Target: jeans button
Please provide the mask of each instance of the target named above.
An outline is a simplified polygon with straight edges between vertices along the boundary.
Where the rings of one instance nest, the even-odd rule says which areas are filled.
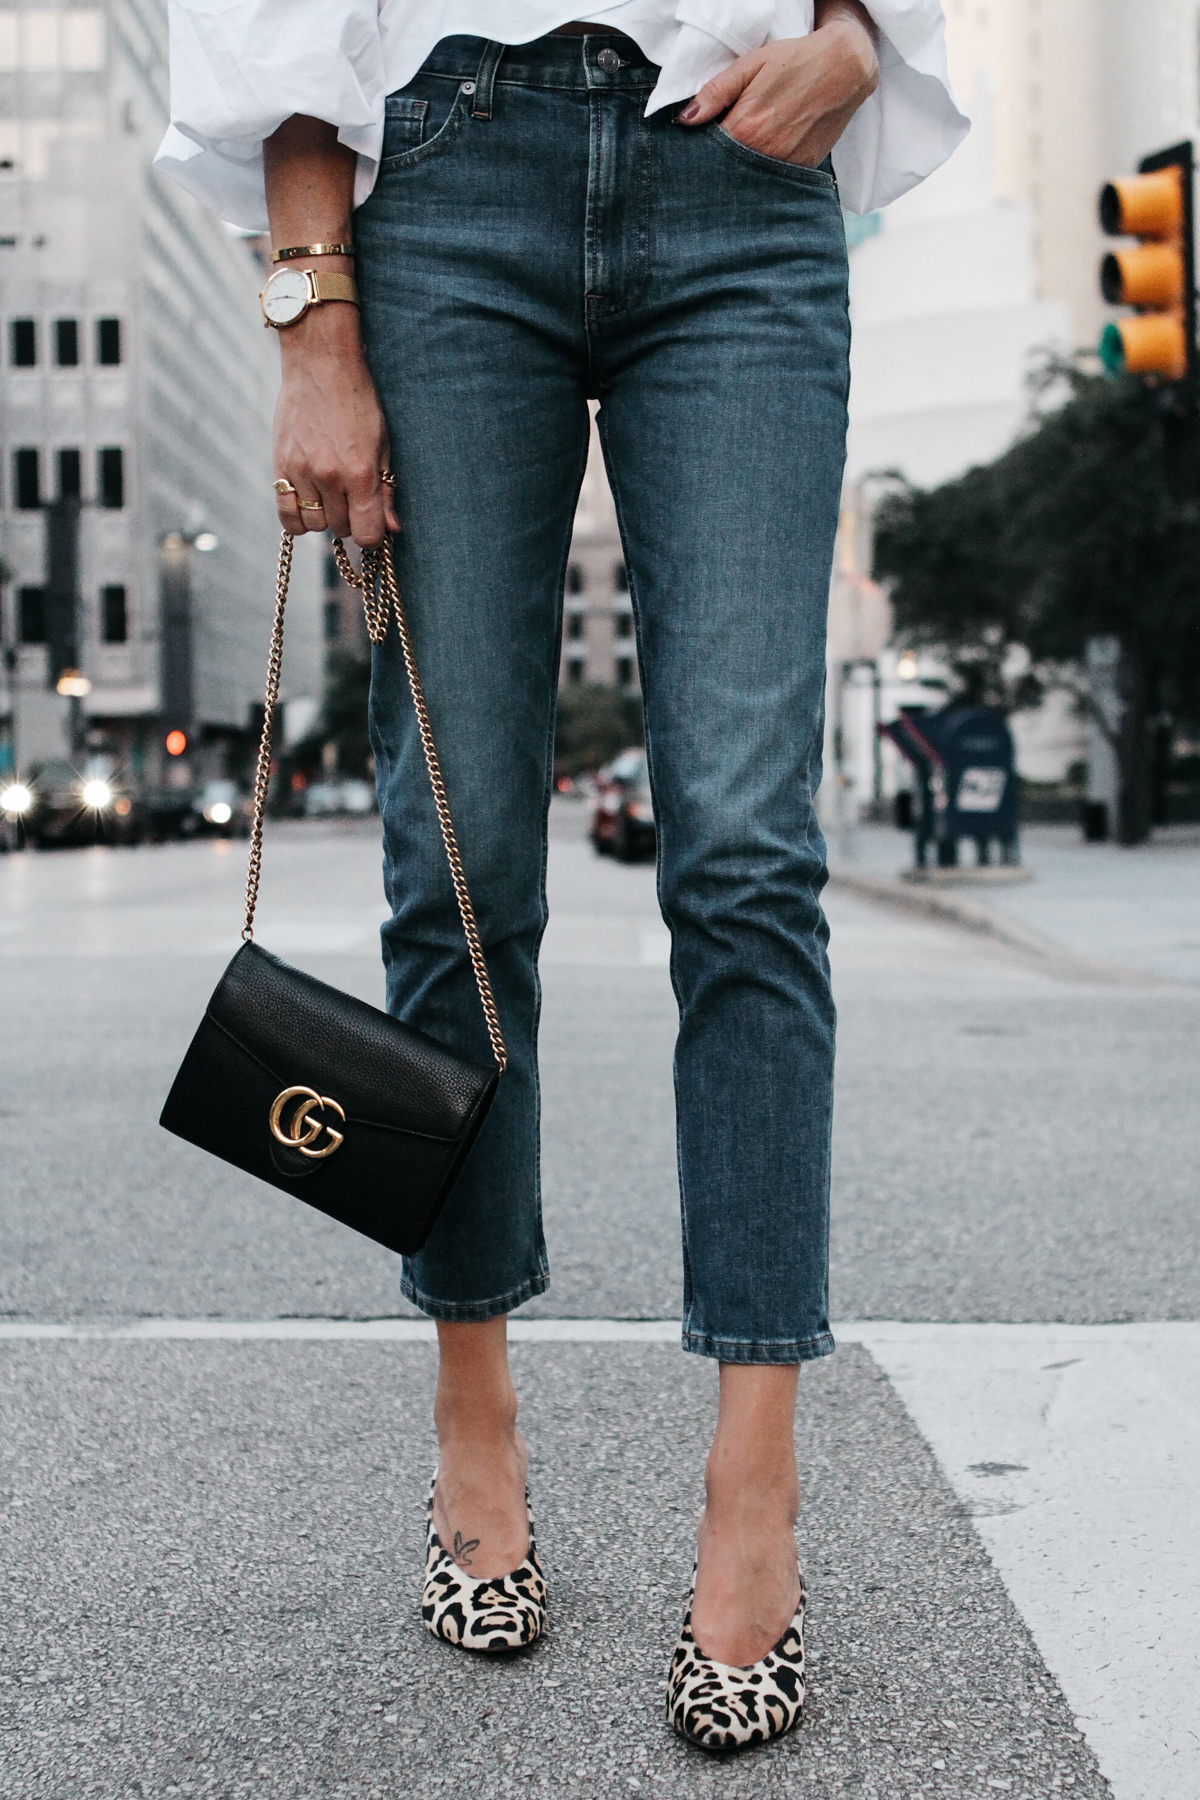
[[[597,55],[597,66],[606,73],[614,73],[622,67],[622,60],[617,52],[610,47],[605,47]]]

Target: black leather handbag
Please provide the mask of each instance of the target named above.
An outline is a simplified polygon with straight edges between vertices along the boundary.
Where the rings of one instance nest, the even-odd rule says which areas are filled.
[[[333,544],[343,578],[362,590],[370,640],[383,643],[391,616],[395,618],[456,899],[494,1056],[493,1067],[467,1060],[429,1036],[281,961],[253,942],[273,730],[277,706],[292,539],[284,533],[281,545],[275,616],[254,793],[243,941],[213,995],[168,1096],[159,1121],[165,1128],[398,1252],[411,1253],[422,1247],[447,1199],[495,1095],[506,1052],[452,821],[389,545],[364,555],[361,573],[356,575],[340,541]]]

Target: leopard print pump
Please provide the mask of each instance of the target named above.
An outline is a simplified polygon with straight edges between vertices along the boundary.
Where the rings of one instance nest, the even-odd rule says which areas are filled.
[[[702,1655],[694,1640],[691,1627],[695,1579],[695,1567],[687,1610],[668,1676],[667,1719],[681,1735],[707,1750],[731,1750],[759,1744],[788,1732],[799,1719],[805,1697],[803,1628],[808,1593],[800,1570],[800,1602],[794,1617],[774,1647],[758,1662],[747,1668],[726,1665]]]
[[[426,1568],[421,1613],[429,1630],[450,1643],[479,1652],[508,1652],[533,1643],[545,1631],[547,1619],[546,1585],[537,1554],[533,1520],[530,1512],[527,1556],[518,1568],[504,1577],[477,1580],[460,1568],[440,1541],[432,1521],[436,1470],[428,1496]]]

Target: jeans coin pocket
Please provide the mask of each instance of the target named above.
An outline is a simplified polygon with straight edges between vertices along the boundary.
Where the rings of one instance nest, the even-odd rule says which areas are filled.
[[[461,84],[440,78],[419,78],[405,90],[389,95],[385,102],[384,135],[380,168],[383,172],[423,158],[442,140],[450,135],[464,116],[465,103]]]

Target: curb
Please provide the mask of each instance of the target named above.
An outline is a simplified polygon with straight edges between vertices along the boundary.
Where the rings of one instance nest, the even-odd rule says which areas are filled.
[[[1137,970],[1084,957],[977,902],[898,880],[830,871],[830,886],[877,903],[942,923],[948,923],[1000,943],[1078,978],[1120,985],[1163,986],[1162,978]]]

